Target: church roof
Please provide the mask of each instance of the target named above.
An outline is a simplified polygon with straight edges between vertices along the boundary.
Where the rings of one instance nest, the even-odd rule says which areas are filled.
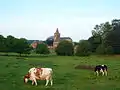
[[[66,39],[70,39],[73,40],[69,37],[60,37],[61,40]]]
[[[51,36],[46,39],[47,40],[54,40],[54,36]]]
[[[73,40],[69,37],[60,37],[60,40],[68,39]],[[54,40],[54,36],[51,36],[46,39],[47,40]]]

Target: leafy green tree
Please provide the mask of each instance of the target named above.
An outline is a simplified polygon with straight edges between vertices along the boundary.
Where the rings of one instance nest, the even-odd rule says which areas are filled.
[[[62,40],[58,45],[55,51],[57,54],[58,55],[66,56],[70,56],[74,54],[74,50],[73,43],[69,41],[65,40]]]
[[[49,54],[50,52],[46,44],[44,43],[40,43],[42,44],[38,44],[36,48],[36,53],[39,54]]]
[[[88,39],[88,40],[91,45],[91,50],[92,52],[96,52],[96,48],[102,43],[102,39],[101,36],[93,36]]]
[[[106,22],[99,25],[96,25],[94,28],[94,30],[92,30],[92,35],[95,36],[101,36],[102,39],[104,39],[107,35],[109,32],[113,30],[112,25],[108,22]]]
[[[97,55],[98,54],[105,55],[109,55],[114,53],[113,50],[112,46],[106,46],[105,44],[101,44],[101,46],[100,44],[96,50]]]
[[[21,54],[25,54],[23,53],[28,54],[29,54],[31,50],[31,48],[26,39],[22,38],[18,39],[15,39],[14,52],[19,53],[21,57]]]
[[[89,42],[86,40],[81,40],[76,50],[76,51],[75,55],[78,56],[86,56],[90,55],[91,50],[91,46]]]
[[[114,51],[112,47],[113,46],[107,46],[105,49],[105,54],[109,55],[114,53]]]
[[[102,44],[101,45],[100,44],[96,50],[97,55],[98,54],[102,54],[100,55],[105,54],[105,46],[106,45]]]
[[[8,53],[9,52],[14,52],[15,40],[17,39],[13,36],[10,35],[6,37],[8,38],[5,39],[5,45],[6,47],[5,48],[7,49],[4,51]]]
[[[6,50],[5,40],[4,36],[0,35],[0,52],[5,52]]]
[[[114,53],[115,54],[120,54],[120,19],[115,19],[113,20],[112,21],[112,25],[113,29],[107,36],[106,38],[105,36],[105,40],[104,43],[109,46],[112,46]]]
[[[112,26],[109,22],[106,22],[99,25],[96,25],[94,28],[94,30],[92,30],[92,38],[91,36],[88,40],[91,44],[92,48],[91,46],[92,50],[92,52],[95,52],[99,45],[99,48],[103,48],[101,46],[102,42],[105,46],[110,46],[112,45],[108,45],[104,42],[106,41],[106,37],[108,37],[109,33],[113,31],[113,27]]]

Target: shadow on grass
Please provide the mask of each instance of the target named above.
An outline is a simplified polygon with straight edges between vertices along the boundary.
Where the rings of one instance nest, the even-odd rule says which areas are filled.
[[[94,70],[94,66],[86,65],[79,65],[75,66],[75,69],[81,69],[90,70]]]

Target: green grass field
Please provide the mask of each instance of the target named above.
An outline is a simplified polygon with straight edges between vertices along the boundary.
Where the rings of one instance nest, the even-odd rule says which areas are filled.
[[[3,90],[120,90],[120,56],[98,56],[82,57],[58,56],[48,56],[50,57],[44,56],[33,56],[21,58],[17,58],[16,56],[0,56],[0,89]],[[38,86],[33,86],[32,87],[31,82],[24,84],[23,80],[23,76],[26,74],[29,69],[30,68],[34,66],[39,67],[49,67],[53,69],[53,77],[54,83],[52,87],[50,85],[46,87],[43,85],[45,85],[45,81],[38,81]],[[93,71],[91,70],[79,69],[75,69],[75,66],[80,65],[96,65],[98,64],[104,64],[108,65],[108,76],[99,76],[97,77],[95,76]]]

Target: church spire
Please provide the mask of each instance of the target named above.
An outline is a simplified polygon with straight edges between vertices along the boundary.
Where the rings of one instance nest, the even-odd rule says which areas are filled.
[[[58,27],[56,30],[56,33],[59,33]]]
[[[57,28],[55,33],[54,34],[54,39],[53,46],[54,48],[57,47],[58,44],[60,40],[60,34],[58,28]]]

